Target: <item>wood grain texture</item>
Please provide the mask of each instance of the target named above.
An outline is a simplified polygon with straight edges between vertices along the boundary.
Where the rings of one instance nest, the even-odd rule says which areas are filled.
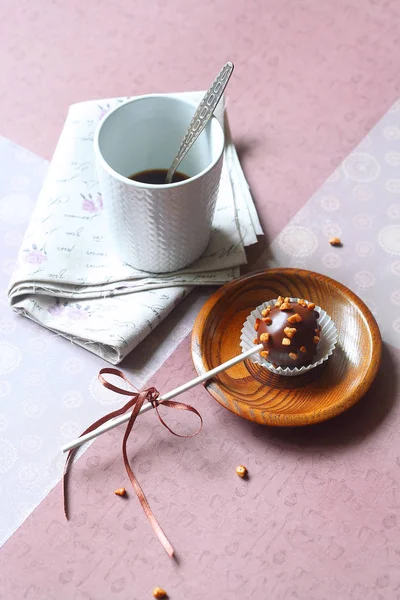
[[[297,269],[270,269],[244,276],[220,288],[204,305],[195,322],[192,337],[192,355],[196,371],[201,374],[240,353],[240,331],[247,316],[257,306],[268,300],[280,296],[302,297],[324,308],[337,325],[339,337],[338,343],[333,355],[327,362],[302,376],[290,378],[274,375],[249,360],[235,366],[206,382],[205,388],[221,405],[240,416],[258,423],[275,426],[300,426],[319,422],[338,415],[358,401],[370,386],[379,368],[382,344],[379,329],[373,316],[364,303],[350,290],[336,281],[318,273]]]

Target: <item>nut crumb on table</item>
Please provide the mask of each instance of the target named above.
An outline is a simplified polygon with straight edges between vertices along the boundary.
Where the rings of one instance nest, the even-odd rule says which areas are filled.
[[[158,600],[164,599],[167,598],[167,593],[164,589],[160,587],[157,587],[153,589],[153,597]]]
[[[241,465],[240,465],[236,467],[236,473],[239,477],[244,478],[247,474],[247,469],[245,466]]]
[[[329,241],[330,245],[335,246],[342,246],[342,242],[341,242],[340,238],[336,237],[333,237],[329,239]]]

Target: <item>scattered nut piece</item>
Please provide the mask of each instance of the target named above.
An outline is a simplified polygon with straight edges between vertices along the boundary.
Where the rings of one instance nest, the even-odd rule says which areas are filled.
[[[308,350],[306,348],[304,345],[300,347],[300,351],[304,353]]]
[[[254,327],[255,331],[258,331],[261,320],[258,317],[255,322]]]
[[[284,300],[285,303],[290,303],[290,298],[289,297],[285,297]]]
[[[253,340],[253,344],[258,344],[259,343],[257,338],[254,338]]]
[[[287,346],[289,346],[291,343],[290,339],[286,337],[282,339],[282,345]]]
[[[330,245],[335,246],[341,246],[342,244],[340,238],[336,237],[333,237],[329,239],[329,241]]]
[[[262,321],[266,323],[266,325],[270,325],[272,323],[272,319],[269,317],[264,317],[263,316]]]
[[[297,313],[295,313],[295,314],[288,317],[287,320],[288,322],[292,324],[301,322],[302,321],[302,317]]]
[[[153,589],[153,596],[155,599],[160,600],[167,598],[167,593],[164,589],[160,587],[157,587]]]
[[[119,496],[122,497],[126,495],[126,491],[125,488],[121,487],[121,488],[116,489],[114,493]]]
[[[300,299],[298,300],[298,304],[299,304],[304,307],[307,307],[307,303],[306,300],[302,299]]]
[[[317,329],[314,330],[317,335],[318,335],[320,331],[321,330],[317,328]]]
[[[268,342],[269,338],[269,333],[262,333],[260,336],[260,341],[261,343],[265,343]]]
[[[279,296],[275,304],[275,306],[276,308],[281,306],[284,302],[284,298],[281,296]]]
[[[267,317],[269,314],[271,310],[271,307],[269,306],[266,307],[268,308],[263,309],[261,313],[262,315],[262,317]]]
[[[318,344],[320,340],[319,336],[314,336],[313,338],[313,342],[314,344]]]
[[[296,333],[297,332],[297,328],[285,327],[284,330],[285,335],[290,339],[292,339]]]
[[[268,350],[264,350],[260,352],[261,357],[265,359],[268,357],[269,353],[269,351]]]
[[[297,358],[297,354],[293,352],[291,352],[290,354],[289,352],[289,357],[294,360],[298,359]]]
[[[280,310],[283,311],[290,310],[292,307],[293,306],[289,303],[285,302],[280,306]]]
[[[315,308],[315,303],[309,303],[307,307],[310,310],[314,310]]]
[[[236,467],[236,473],[239,477],[244,478],[247,474],[247,469],[245,466],[241,465],[240,465]]]

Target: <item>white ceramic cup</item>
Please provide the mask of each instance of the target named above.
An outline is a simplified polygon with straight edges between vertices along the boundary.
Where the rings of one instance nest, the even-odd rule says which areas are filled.
[[[157,273],[166,273],[181,269],[199,258],[208,245],[222,167],[224,143],[224,133],[218,120],[213,116],[177,170],[191,177],[187,180],[166,185],[145,184],[129,179],[131,175],[150,169],[168,169],[178,150],[183,137],[197,107],[195,103],[180,97],[154,94],[140,97],[125,102],[106,114],[96,130],[94,143],[99,181],[113,242],[121,258],[136,269]]]

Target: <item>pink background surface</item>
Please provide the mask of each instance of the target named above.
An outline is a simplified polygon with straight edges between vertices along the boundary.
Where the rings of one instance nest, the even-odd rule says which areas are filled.
[[[229,112],[233,133],[270,241],[400,94],[400,78],[398,57],[400,4],[395,0],[281,0],[202,0],[138,0],[134,2],[95,0],[79,2],[17,0],[13,3],[0,0],[0,19],[7,27],[8,35],[3,36],[0,45],[0,77],[3,91],[0,97],[0,134],[46,158],[51,157],[69,105],[81,100],[145,93],[205,89],[226,59],[234,61],[236,69],[228,88]]]
[[[240,419],[220,406],[200,386],[181,396],[181,400],[197,407],[206,422],[202,434],[188,440],[177,440],[161,427],[154,413],[142,416],[129,441],[133,467],[157,517],[175,549],[179,561],[170,561],[154,534],[129,486],[121,455],[122,429],[115,430],[99,438],[72,470],[70,490],[71,522],[63,519],[61,485],[56,487],[6,544],[0,555],[0,598],[6,600],[53,600],[60,599],[89,600],[139,600],[150,598],[153,586],[164,586],[172,600],[222,600],[258,598],[280,600],[395,600],[400,598],[399,564],[400,452],[397,435],[400,428],[400,380],[394,369],[400,360],[400,351],[384,346],[383,367],[368,394],[352,410],[324,424],[296,429],[271,429]],[[158,389],[168,390],[196,376],[188,357],[191,349],[186,339],[151,381]],[[197,418],[165,410],[167,422],[177,431],[186,432],[197,427]],[[250,476],[248,481],[239,479],[234,472],[237,464],[247,465]],[[125,484],[130,497],[121,500],[112,491]]]
[[[167,560],[132,495],[125,503],[111,493],[125,482],[117,432],[103,437],[88,451],[75,470],[73,498],[74,521],[69,525],[62,520],[59,488],[52,492],[5,546],[0,555],[0,598],[100,600],[114,598],[147,598],[155,585],[165,586],[172,599],[269,597],[275,600],[375,600],[400,598],[399,540],[399,406],[398,351],[386,345],[381,374],[368,396],[346,416],[311,430],[273,432],[240,420],[215,405],[201,387],[188,397],[205,415],[207,427],[203,435],[183,443],[170,438],[148,414],[131,438],[137,471],[158,517],[176,547],[180,561],[178,565]],[[227,97],[231,125],[267,236],[248,255],[254,260],[400,94],[400,74],[398,53],[400,4],[394,1],[341,0],[337,2],[310,0],[169,2],[37,2],[1,0],[0,17],[8,32],[0,41],[0,73],[3,91],[0,97],[0,134],[50,159],[70,102],[99,97],[205,88],[224,60],[233,60],[237,66]],[[187,339],[161,370],[153,383],[168,390],[193,375]],[[252,475],[248,482],[239,481],[233,473],[236,462],[246,463]]]

